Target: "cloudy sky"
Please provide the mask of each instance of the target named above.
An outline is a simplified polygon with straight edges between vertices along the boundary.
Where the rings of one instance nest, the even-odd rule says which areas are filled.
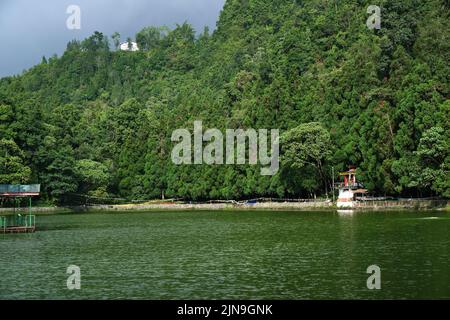
[[[0,77],[17,74],[41,61],[43,55],[48,57],[56,53],[60,55],[66,47],[67,42],[73,39],[83,39],[98,30],[109,36],[116,31],[120,33],[124,42],[129,36],[133,38],[136,33],[144,27],[151,25],[158,26],[165,25],[172,27],[177,23],[190,22],[197,31],[202,31],[204,26],[209,26],[211,30],[214,29],[225,0],[38,0],[0,0],[0,39],[2,46],[0,53]],[[78,5],[81,10],[81,30],[69,30],[65,24],[70,15],[65,12],[70,5]]]

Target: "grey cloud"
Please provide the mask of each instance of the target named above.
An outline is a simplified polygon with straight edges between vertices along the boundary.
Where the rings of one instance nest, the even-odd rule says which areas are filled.
[[[41,61],[42,56],[48,57],[54,54],[60,55],[66,47],[67,42],[73,39],[82,39],[90,35],[95,31],[100,31],[109,36],[117,30],[121,35],[123,40],[134,35],[145,26],[152,25],[156,26],[165,25],[172,27],[177,23],[182,23],[186,21],[192,24],[197,31],[201,31],[205,25],[214,28],[225,0],[39,0],[0,0],[0,40],[3,45],[0,54],[0,77],[17,74]],[[67,7],[73,4],[81,7],[81,30],[67,30],[66,21],[69,16],[66,12]]]

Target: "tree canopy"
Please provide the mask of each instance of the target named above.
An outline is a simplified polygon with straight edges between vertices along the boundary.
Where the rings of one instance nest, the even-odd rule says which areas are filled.
[[[419,1],[381,0],[381,29],[370,30],[366,25],[368,1],[340,0],[323,1],[253,0],[228,0],[212,33],[208,29],[198,34],[187,22],[171,29],[149,26],[138,32],[136,38],[140,50],[133,52],[110,50],[111,43],[117,48],[120,38],[118,32],[110,37],[98,31],[83,41],[71,41],[62,57],[50,57],[21,75],[0,79],[0,178],[2,183],[40,182],[49,200],[61,201],[69,193],[105,194],[133,199],[172,197],[188,199],[238,199],[258,196],[309,197],[327,193],[331,179],[331,169],[344,170],[350,164],[357,165],[360,179],[371,192],[404,196],[450,196],[449,160],[449,98],[450,25],[448,0]],[[170,159],[172,130],[191,127],[196,120],[202,120],[204,128],[233,129],[280,129],[284,141],[280,173],[274,176],[260,176],[260,167],[248,165],[174,165]]]

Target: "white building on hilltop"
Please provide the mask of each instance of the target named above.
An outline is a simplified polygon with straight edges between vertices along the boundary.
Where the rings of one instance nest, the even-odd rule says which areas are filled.
[[[125,51],[137,51],[139,50],[138,46],[136,42],[124,42],[120,44],[120,50]]]

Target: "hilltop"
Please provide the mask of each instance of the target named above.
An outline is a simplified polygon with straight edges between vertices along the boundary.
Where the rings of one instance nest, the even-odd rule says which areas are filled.
[[[351,163],[357,166],[361,180],[372,193],[409,196],[450,196],[449,158],[449,74],[450,49],[448,0],[417,1],[384,0],[377,3],[381,8],[381,30],[371,30],[366,26],[368,1],[227,0],[214,32],[206,29],[198,35],[187,22],[172,29],[149,27],[137,32],[136,39],[141,51],[125,52],[114,49],[115,45],[107,35],[98,31],[84,41],[71,41],[61,57],[51,57],[19,76],[2,78],[0,84],[0,183],[42,183],[48,201],[69,202],[71,194],[138,199],[168,197],[188,199],[239,199],[255,197],[312,197],[330,190],[332,166],[337,173]],[[174,129],[192,127],[195,120],[201,120],[205,128],[279,129],[287,141],[293,129],[322,133],[324,145],[313,162],[308,159],[316,144],[306,145],[304,158],[282,162],[280,172],[273,176],[261,176],[259,166],[243,165],[229,166],[176,166],[169,160],[173,144],[170,139]]]

